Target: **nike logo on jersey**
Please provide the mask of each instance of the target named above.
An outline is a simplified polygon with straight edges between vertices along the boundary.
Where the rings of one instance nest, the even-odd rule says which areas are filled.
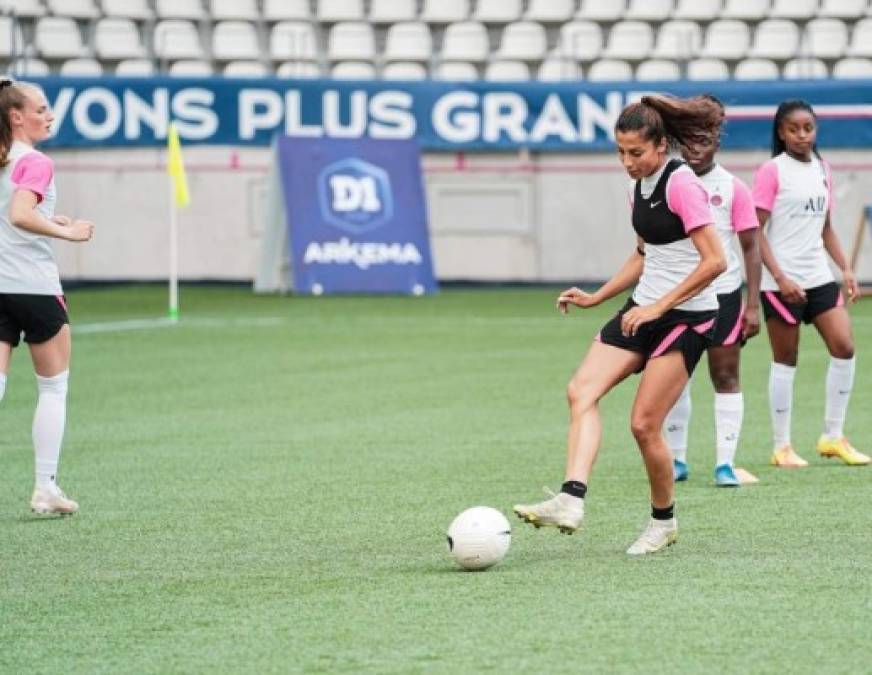
[[[653,209],[654,208],[662,202],[662,200],[659,200],[655,202],[651,202],[649,206]]]

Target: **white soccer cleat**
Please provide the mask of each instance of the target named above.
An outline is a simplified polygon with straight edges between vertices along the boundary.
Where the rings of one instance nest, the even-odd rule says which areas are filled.
[[[549,499],[535,504],[519,505],[514,506],[513,510],[517,516],[526,522],[532,524],[537,528],[544,526],[557,527],[563,534],[572,534],[580,527],[584,516],[584,500],[562,492],[556,495],[546,488],[546,492],[553,496]]]
[[[35,488],[31,500],[31,508],[32,512],[40,515],[49,515],[53,514],[66,515],[70,515],[78,512],[79,506],[77,502],[67,497],[64,493],[56,484],[53,483],[48,485]]]
[[[627,554],[634,556],[644,555],[657,552],[664,549],[677,541],[677,523],[675,518],[667,520],[657,520],[652,518],[646,528],[640,536],[627,550]]]

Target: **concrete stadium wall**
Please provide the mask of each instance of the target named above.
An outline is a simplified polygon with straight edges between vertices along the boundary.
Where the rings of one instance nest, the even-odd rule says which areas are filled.
[[[607,279],[635,246],[627,201],[627,179],[613,154],[551,154],[547,155],[481,154],[464,156],[429,154],[424,159],[435,265],[439,280],[512,281],[590,281]],[[89,245],[58,243],[55,248],[65,280],[157,280],[166,278],[168,263],[168,187],[163,169],[164,151],[155,149],[108,149],[101,151],[55,151],[60,213],[93,219],[97,225],[96,237]],[[262,148],[189,147],[185,153],[193,204],[180,215],[180,272],[184,280],[252,280],[259,256],[270,151]],[[836,190],[834,222],[845,252],[849,255],[862,205],[872,202],[872,164],[864,152],[842,151],[824,155],[834,165]],[[748,182],[768,152],[722,152],[721,162]],[[872,238],[866,234],[857,271],[861,280],[872,284]]]

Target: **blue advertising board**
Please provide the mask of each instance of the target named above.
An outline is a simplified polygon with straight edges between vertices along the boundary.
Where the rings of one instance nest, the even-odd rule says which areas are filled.
[[[276,142],[276,155],[285,208],[293,289],[299,292],[316,294],[349,293],[394,293],[420,295],[437,292],[437,286],[432,267],[419,149],[415,141],[315,139],[279,137]]]

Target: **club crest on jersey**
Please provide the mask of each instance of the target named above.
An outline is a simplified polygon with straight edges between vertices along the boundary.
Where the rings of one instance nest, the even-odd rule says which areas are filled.
[[[352,234],[357,234],[375,229],[391,220],[394,208],[390,180],[388,174],[380,168],[357,158],[349,158],[334,163],[324,168],[318,176],[317,186],[321,214],[325,221]]]
[[[718,194],[711,195],[710,202],[712,205],[717,207],[722,205],[723,201],[722,197]]]

